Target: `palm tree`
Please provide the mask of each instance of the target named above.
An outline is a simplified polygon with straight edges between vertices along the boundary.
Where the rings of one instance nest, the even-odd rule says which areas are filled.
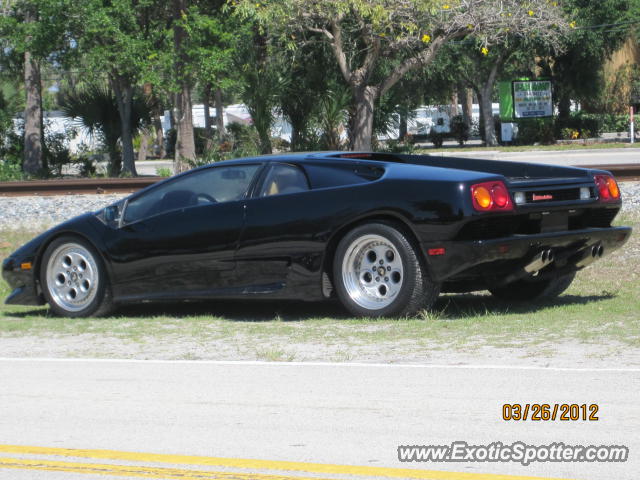
[[[72,89],[61,93],[60,100],[61,109],[68,117],[73,118],[80,127],[85,129],[92,135],[97,135],[107,149],[109,157],[109,175],[114,176],[120,175],[122,167],[122,161],[118,146],[118,142],[121,136],[121,121],[115,96],[113,92],[106,84],[92,83],[83,87]],[[137,90],[132,101],[132,135],[151,123],[152,106],[150,99]]]
[[[319,125],[322,132],[321,139],[321,145],[323,149],[330,150],[340,150],[343,146],[341,135],[342,131],[347,120],[347,110],[349,106],[350,98],[350,93],[346,90],[338,89],[328,91],[326,95],[320,102],[320,110],[318,115]]]

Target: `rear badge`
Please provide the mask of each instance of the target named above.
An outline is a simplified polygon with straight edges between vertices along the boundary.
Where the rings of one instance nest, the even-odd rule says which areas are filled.
[[[553,195],[549,194],[541,195],[533,194],[532,199],[534,201],[540,201],[549,200],[553,200]]]

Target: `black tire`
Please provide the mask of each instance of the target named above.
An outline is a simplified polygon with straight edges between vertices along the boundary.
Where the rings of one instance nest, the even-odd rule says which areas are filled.
[[[333,270],[334,284],[338,298],[346,309],[355,316],[376,317],[394,317],[411,315],[423,309],[432,307],[439,295],[440,285],[432,281],[408,237],[398,228],[390,224],[376,222],[358,226],[346,234],[338,244],[333,261]],[[390,261],[385,265],[379,264],[383,271],[387,268],[392,278],[381,275],[378,282],[374,268],[379,268],[377,256],[372,263],[367,263],[372,269],[370,284],[361,279],[370,271],[364,268],[365,261],[370,261],[370,257],[366,250],[389,248],[386,255],[391,251],[392,256],[379,255],[383,262]],[[377,243],[373,239],[384,239]],[[394,257],[397,251],[399,260]],[[392,264],[397,270],[392,271]],[[370,238],[372,243],[366,243]]]
[[[94,317],[107,315],[113,308],[111,288],[104,264],[101,257],[93,246],[84,239],[74,236],[62,236],[54,240],[47,246],[40,263],[39,279],[43,294],[53,313],[62,317]],[[80,264],[84,263],[86,271],[79,265],[76,272],[72,261],[67,267],[54,261],[55,265],[49,266],[53,255],[60,255],[64,256],[67,251],[71,252],[65,256],[76,258]],[[81,296],[80,290],[84,288],[83,281],[88,286],[85,290],[86,301],[82,302],[80,297],[76,305],[67,306],[74,301],[67,295],[62,295],[61,290],[75,291],[77,295]],[[59,272],[65,279],[60,283],[53,279],[57,270],[68,270]],[[91,276],[91,284],[89,284],[89,272]],[[81,256],[78,252],[82,252]]]
[[[514,300],[519,301],[536,300],[545,298],[549,299],[557,297],[563,293],[571,285],[577,273],[573,272],[568,274],[542,280],[536,280],[535,277],[523,279],[510,283],[503,287],[490,289],[489,290],[493,296],[505,300]]]

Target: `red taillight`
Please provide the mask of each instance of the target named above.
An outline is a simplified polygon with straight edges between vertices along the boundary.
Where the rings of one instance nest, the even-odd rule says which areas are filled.
[[[612,176],[608,175],[595,175],[594,179],[598,193],[599,200],[602,202],[617,202],[620,198],[620,191],[616,181]]]
[[[472,185],[471,190],[472,201],[474,208],[478,211],[510,211],[514,209],[513,203],[510,195],[504,183],[500,181],[494,181]]]
[[[492,192],[495,204],[498,208],[503,208],[507,206],[510,201],[510,197],[508,192],[504,185],[500,183],[495,185],[492,190]]]

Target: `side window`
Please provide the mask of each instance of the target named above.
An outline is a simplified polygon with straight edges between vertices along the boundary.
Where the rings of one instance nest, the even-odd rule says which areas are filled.
[[[300,168],[292,165],[277,164],[272,166],[266,178],[263,186],[260,192],[260,197],[282,194],[298,193],[309,190],[309,184],[307,178]]]
[[[174,210],[195,206],[234,201],[242,199],[258,169],[260,165],[235,165],[226,167],[214,167],[194,172],[167,183],[129,201],[124,212],[124,223],[131,223],[146,218]]]

